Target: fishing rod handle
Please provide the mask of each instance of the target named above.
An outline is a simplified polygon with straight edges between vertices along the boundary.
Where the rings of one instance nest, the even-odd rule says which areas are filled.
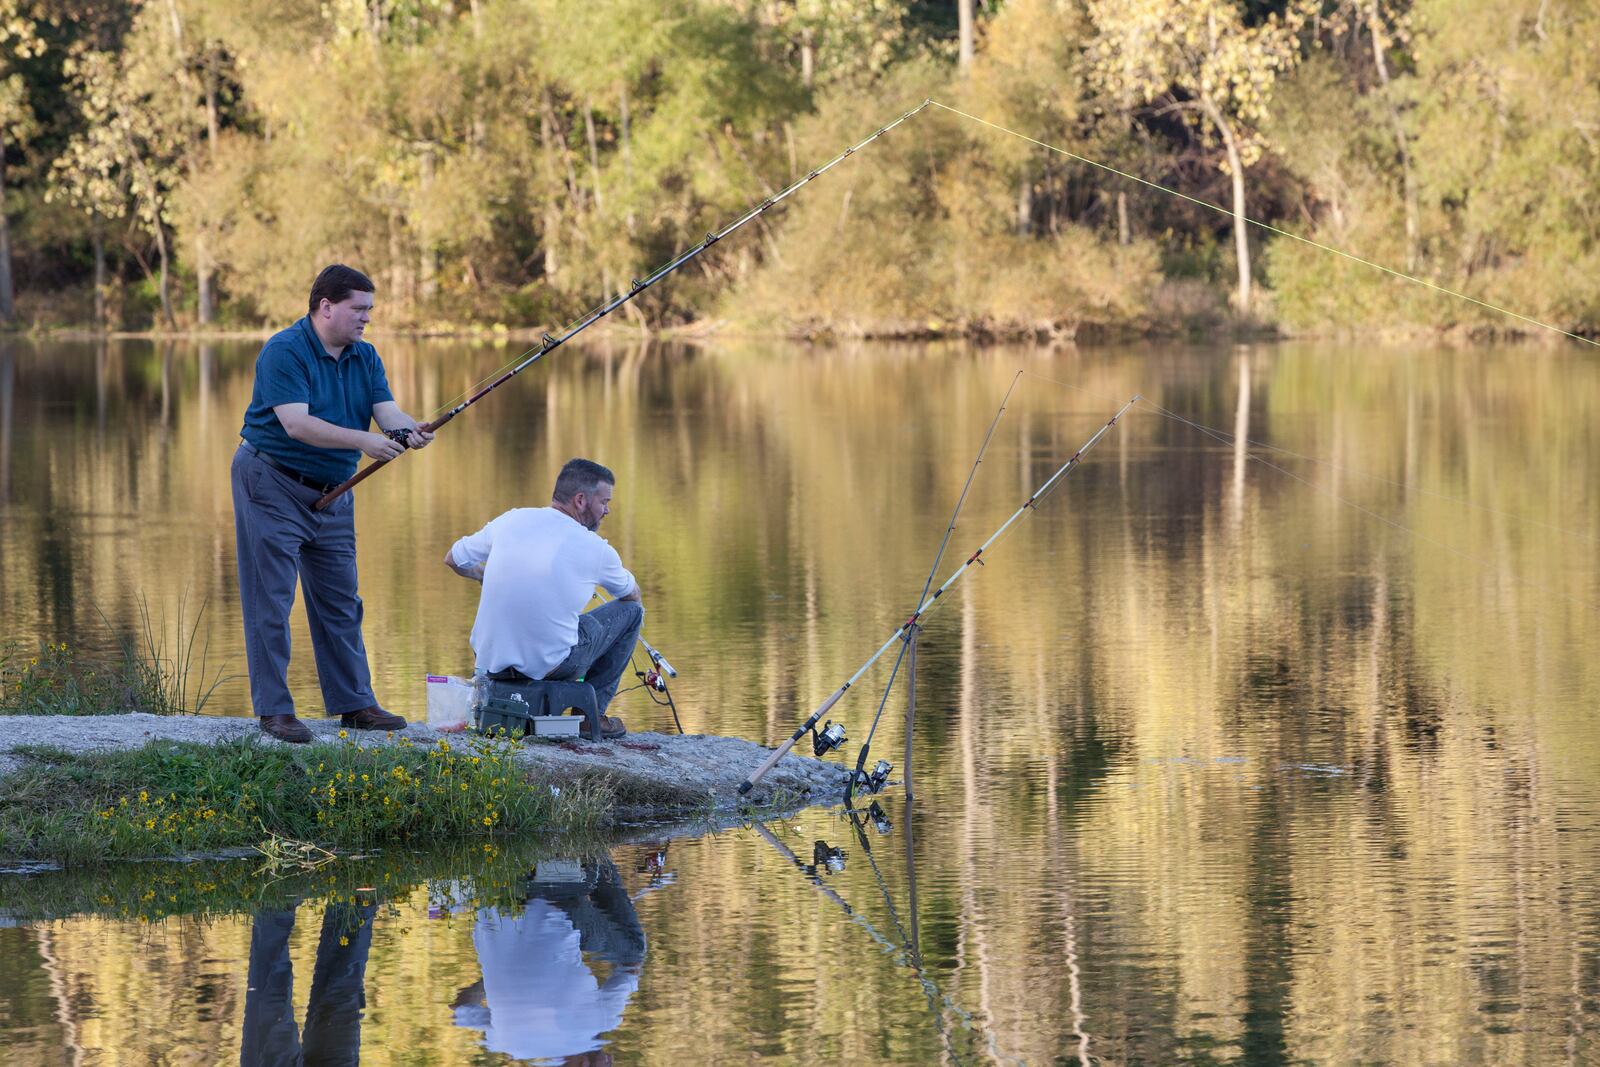
[[[848,683],[834,692],[794,733],[791,737],[760,765],[738,788],[739,795],[745,795],[772,769],[815,724],[841,698],[848,687]]]
[[[660,652],[641,637],[640,642],[646,650],[647,654],[661,671],[671,678],[675,678],[679,675],[677,671]]]
[[[371,464],[331,490],[313,504],[313,509],[319,511],[325,510],[331,503],[392,460],[374,460]],[[453,413],[447,413],[439,419],[419,424],[417,429],[432,433],[453,417]]]

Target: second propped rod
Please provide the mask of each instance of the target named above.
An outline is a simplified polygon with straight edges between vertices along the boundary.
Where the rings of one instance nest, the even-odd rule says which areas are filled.
[[[738,788],[739,795],[747,794],[808,732],[816,733],[815,750],[819,756],[843,743],[845,737],[842,725],[830,723],[820,734],[815,731],[816,724],[889,649],[913,636],[920,619],[934,608],[939,598],[975,565],[982,565],[983,555],[1019,520],[1075,469],[1083,458],[1140,398],[1136,394],[1102,426],[1007,519],[930,596],[925,597],[904,623],[837,689],[797,728],[793,735],[773,752]]]

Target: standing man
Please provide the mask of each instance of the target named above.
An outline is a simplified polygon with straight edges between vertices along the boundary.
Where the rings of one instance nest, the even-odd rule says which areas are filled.
[[[644,612],[638,584],[617,553],[596,531],[608,513],[616,479],[608,468],[586,459],[571,459],[558,474],[550,507],[512,509],[454,544],[443,560],[453,571],[484,585],[471,638],[477,669],[498,681],[586,679],[596,690],[603,738],[618,738],[626,732],[621,720],[604,716],[636,644]],[[584,613],[597,585],[617,598]]]
[[[257,359],[253,392],[231,469],[240,588],[252,700],[263,733],[287,742],[309,742],[310,730],[297,719],[286,676],[290,655],[289,619],[297,578],[303,590],[326,714],[341,716],[342,726],[364,730],[399,730],[407,721],[377,706],[361,630],[363,607],[358,592],[352,494],[346,493],[321,512],[312,507],[321,496],[354,474],[361,454],[388,461],[409,447],[422,448],[434,437],[395,404],[377,351],[361,339],[373,309],[374,285],[364,274],[344,265],[331,265],[320,272],[311,288],[308,315],[268,340]],[[367,429],[372,421],[400,439]]]

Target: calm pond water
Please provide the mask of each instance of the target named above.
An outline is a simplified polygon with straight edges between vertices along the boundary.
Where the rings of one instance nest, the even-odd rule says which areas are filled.
[[[806,347],[724,341],[710,347],[564,349],[358,491],[367,641],[384,704],[420,716],[425,672],[465,671],[476,590],[440,564],[449,543],[509,506],[544,503],[555,469],[572,454],[607,462],[620,476],[607,534],[644,583],[648,636],[682,671],[674,689],[687,729],[777,741],[888,637],[912,606],[983,434],[1017,371],[1020,378],[941,569],[947,574],[1131,395],[1147,398],[929,617],[920,649],[914,803],[893,786],[874,817],[817,808],[780,824],[639,834],[594,857],[424,857],[372,873],[347,860],[328,881],[269,890],[240,865],[142,865],[89,878],[48,875],[0,880],[0,1047],[8,1063],[280,1063],[301,1043],[307,1061],[387,1063],[489,1063],[1572,1064],[1600,1062],[1600,628],[1600,362],[1564,348],[1383,348],[1367,344],[1120,348]],[[110,650],[147,605],[168,636],[202,604],[210,663],[243,669],[227,476],[257,345],[4,344],[0,361],[0,640]],[[410,411],[432,412],[517,353],[516,347],[380,340],[397,394]],[[887,660],[840,707],[853,759],[887,675]],[[292,683],[307,715],[319,709],[302,614]],[[618,708],[631,729],[670,729],[670,719],[634,692]],[[900,763],[904,705],[895,697],[874,750]],[[242,678],[220,685],[207,712],[249,714]]]

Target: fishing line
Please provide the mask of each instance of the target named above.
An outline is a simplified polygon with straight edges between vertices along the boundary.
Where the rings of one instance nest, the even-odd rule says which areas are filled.
[[[517,363],[437,417],[419,426],[422,430],[434,432],[557,348],[668,276],[718,242],[794,194],[804,186],[930,106],[929,99],[918,105],[841,152],[719,230],[707,233],[705,239],[641,279],[634,278],[628,291],[604,302],[557,337],[546,333],[539,346],[527,350]],[[391,459],[376,459],[319,498],[312,507],[322,511],[341,495],[390,463]]]
[[[1420,542],[1438,548],[1487,571],[1496,561],[1463,551],[1420,532],[1409,526],[1346,498],[1338,493],[1247,450],[1246,457],[1271,469]],[[1220,443],[1232,445],[1236,438],[1227,431],[1215,429],[1187,418],[1153,401],[1148,402],[1154,413],[1194,429]],[[1537,591],[1566,601],[1576,606],[1592,610],[1594,606],[1592,600],[1579,598],[1531,578],[1519,577],[1519,582]],[[1079,386],[1049,378],[1030,371],[1030,376],[1101,399],[1098,394]]]
[[[926,103],[1069,158],[1224,215],[1230,218],[1236,218],[1266,231],[1339,256],[1387,274],[1428,288],[1595,347],[1600,347],[1600,341],[1575,333],[1457,291],[1394,269],[1331,246],[1246,216],[1240,216],[1230,209],[1197,198],[1111,166],[1055,146],[930,98]]]

